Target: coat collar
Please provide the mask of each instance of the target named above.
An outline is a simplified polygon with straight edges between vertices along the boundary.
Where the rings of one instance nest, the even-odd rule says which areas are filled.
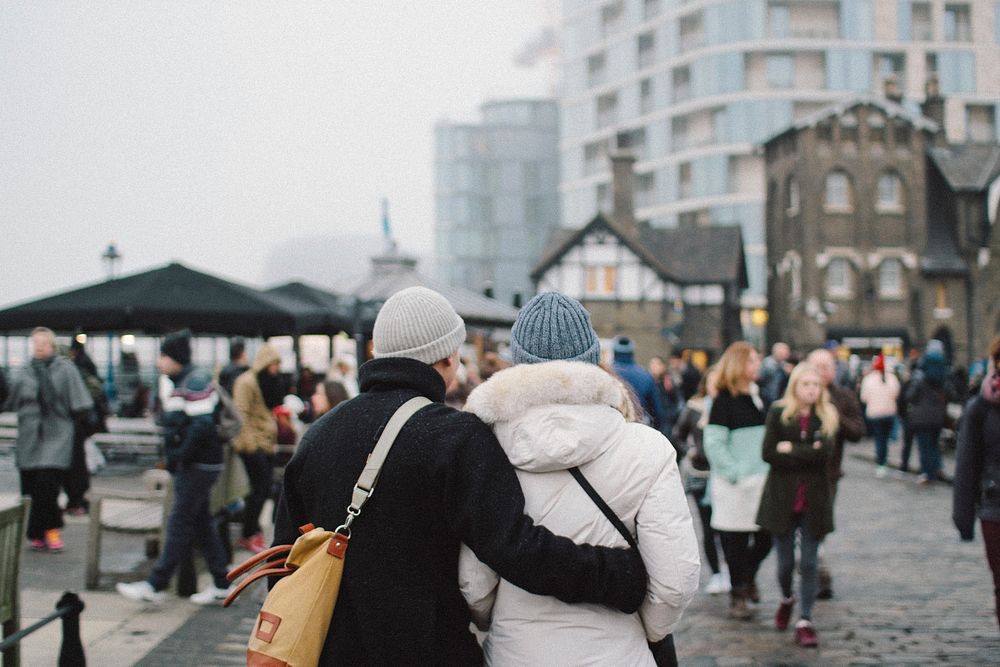
[[[446,390],[443,378],[431,365],[408,358],[383,358],[368,361],[361,366],[358,373],[360,392],[373,392],[410,389],[436,402],[444,402]]]

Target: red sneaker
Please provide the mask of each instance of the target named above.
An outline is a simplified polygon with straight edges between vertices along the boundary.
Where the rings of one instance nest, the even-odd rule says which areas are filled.
[[[29,543],[31,550],[36,551],[47,551],[47,546],[44,540],[40,539],[31,539]]]
[[[789,624],[791,615],[795,604],[795,597],[794,596],[782,600],[776,613],[774,619],[775,627],[778,631],[782,631],[786,630]]]
[[[805,648],[814,648],[818,647],[818,637],[814,628],[811,622],[803,620],[796,625],[795,632],[795,640],[798,645]]]
[[[45,543],[49,552],[61,552],[64,548],[65,545],[61,537],[61,531],[57,528],[46,530],[45,535]]]

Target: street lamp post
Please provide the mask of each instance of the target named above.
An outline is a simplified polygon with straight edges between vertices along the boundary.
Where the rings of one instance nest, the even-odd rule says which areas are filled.
[[[113,346],[114,336],[114,331],[108,331],[108,356],[106,377],[104,388],[109,404],[114,406],[117,396],[116,386],[114,380]],[[111,281],[115,279],[116,262],[120,261],[122,256],[118,251],[115,243],[111,241],[101,256],[107,267],[108,281]]]

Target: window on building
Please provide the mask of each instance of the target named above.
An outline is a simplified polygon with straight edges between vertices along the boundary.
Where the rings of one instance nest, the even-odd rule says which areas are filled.
[[[692,172],[690,161],[679,164],[678,175],[678,191],[681,198],[691,197],[693,193]]]
[[[688,132],[688,121],[687,116],[675,116],[671,121],[671,127],[672,147],[675,152],[686,149],[689,145]]]
[[[775,2],[771,1],[768,6],[768,36],[772,38],[785,38],[789,36],[790,17],[788,4],[784,2]]]
[[[909,148],[911,137],[910,125],[905,121],[900,119],[895,121],[893,124],[893,140],[897,150],[908,150]]]
[[[702,10],[697,12],[681,17],[679,21],[679,50],[682,52],[703,46],[704,41],[704,33],[702,17]]]
[[[643,159],[646,147],[646,133],[645,128],[637,128],[624,132],[618,133],[616,137],[617,145],[619,149],[631,151],[638,159]]]
[[[897,173],[890,171],[886,171],[879,175],[877,192],[878,190],[877,209],[885,211],[901,211],[903,208],[903,189],[901,177]]]
[[[645,114],[651,112],[654,104],[652,79],[648,78],[645,78],[640,81],[640,113]]]
[[[652,65],[655,61],[655,49],[656,45],[655,38],[655,33],[650,31],[642,34],[637,37],[637,60],[639,68],[643,68]]]
[[[607,140],[601,140],[589,143],[584,146],[584,175],[590,175],[600,171],[607,167],[606,161],[607,151]]]
[[[832,297],[850,297],[853,290],[851,271],[849,261],[844,258],[832,258],[829,263],[826,272],[826,285],[828,295]]]
[[[643,18],[646,20],[653,18],[661,13],[662,9],[662,0],[643,0]]]
[[[592,266],[586,268],[586,294],[589,296],[614,296],[616,287],[616,275],[617,271],[615,266]]]
[[[883,146],[886,140],[886,119],[881,113],[871,110],[866,115],[868,137],[869,141],[877,147]]]
[[[946,41],[959,42],[966,42],[971,41],[971,32],[970,9],[969,5],[964,3],[960,4],[946,4],[944,14],[944,37]]]
[[[690,71],[689,66],[685,65],[680,67],[674,68],[672,72],[672,81],[673,99],[674,103],[683,101],[689,98],[690,94]]]
[[[599,96],[596,101],[597,123],[598,128],[606,127],[615,123],[617,119],[618,99],[617,93],[612,92]]]
[[[879,265],[878,284],[878,292],[880,297],[884,298],[895,299],[903,296],[903,269],[902,262],[896,258],[890,258],[885,260]]]
[[[604,81],[605,75],[606,56],[603,51],[589,56],[587,59],[588,85],[593,86],[599,84]]]
[[[911,23],[911,36],[914,41],[930,41],[933,39],[932,16],[932,8],[930,2],[913,2],[910,7]]]
[[[789,176],[786,183],[786,210],[789,215],[794,215],[798,213],[800,201],[799,198],[799,187],[798,182],[793,176]]]
[[[901,96],[904,91],[904,86],[906,78],[905,73],[905,53],[880,53],[875,55],[875,61],[876,81],[880,90],[884,90],[886,81],[892,79],[895,83],[896,89]]]
[[[850,179],[845,171],[836,170],[829,173],[826,177],[825,184],[824,203],[825,207],[830,209],[847,210],[851,209],[852,205],[852,201],[850,189]]]
[[[840,139],[843,144],[848,144],[847,148],[858,141],[858,122],[857,117],[852,114],[844,114],[840,119]]]
[[[789,88],[793,86],[794,82],[794,60],[792,55],[786,54],[773,54],[767,56],[766,61],[767,82],[770,88]]]
[[[652,205],[652,198],[655,188],[655,172],[641,173],[636,175],[636,198],[635,202],[636,206],[641,207]]]
[[[967,140],[971,142],[991,143],[997,141],[996,122],[996,109],[994,105],[975,105],[971,104],[966,106],[966,132]]]
[[[601,23],[602,35],[606,37],[616,32],[622,28],[624,16],[624,0],[614,0],[605,4],[601,8]]]

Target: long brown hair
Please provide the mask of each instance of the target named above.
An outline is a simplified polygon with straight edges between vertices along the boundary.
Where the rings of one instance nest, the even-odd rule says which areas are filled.
[[[748,382],[745,377],[746,366],[752,356],[758,352],[750,343],[743,341],[737,341],[728,346],[716,365],[718,370],[716,385],[719,391],[727,391],[734,396],[748,393]]]

